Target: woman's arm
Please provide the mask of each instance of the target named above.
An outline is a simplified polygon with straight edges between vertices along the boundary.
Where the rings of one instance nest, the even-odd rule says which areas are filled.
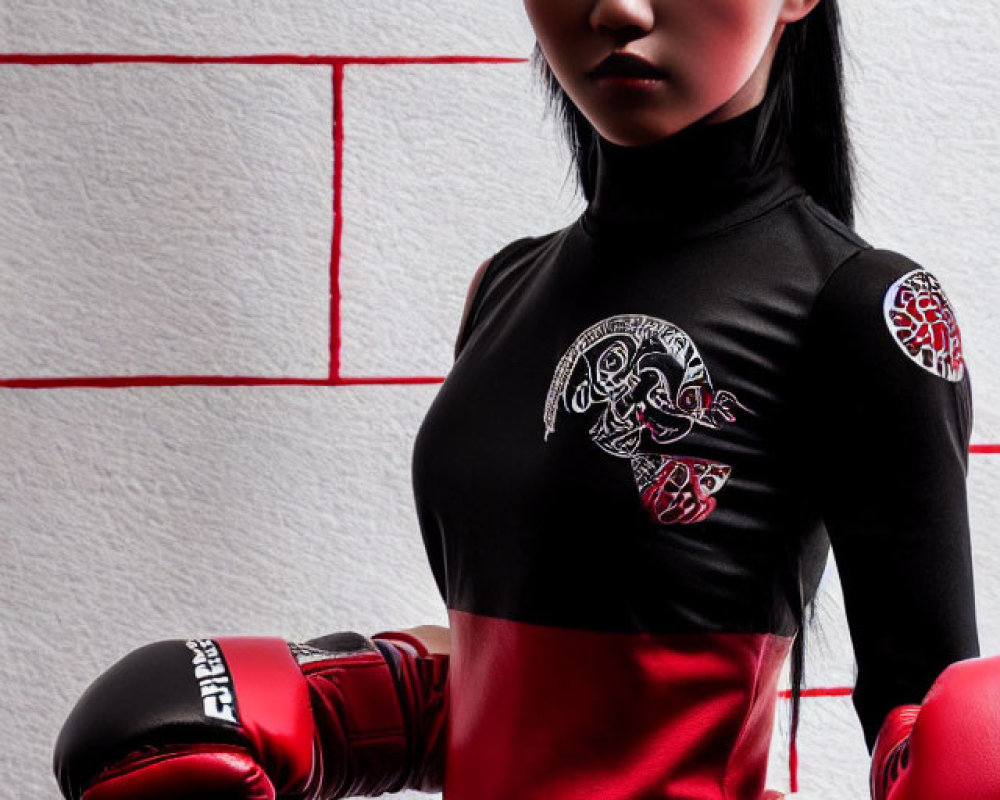
[[[454,347],[454,357],[457,358],[467,339],[475,320],[478,303],[477,294],[482,283],[484,276],[495,256],[489,257],[482,262],[476,270],[470,282]]]
[[[913,724],[913,709],[919,707],[934,682],[951,663],[979,656],[966,490],[968,451],[972,420],[971,388],[954,311],[936,280],[913,261],[890,251],[866,249],[840,266],[822,290],[811,319],[809,425],[815,432],[815,486],[840,576],[858,673],[852,697],[872,761],[872,795],[882,800],[891,768],[888,749],[896,752]]]
[[[419,639],[430,653],[450,655],[450,628],[433,625],[423,625],[412,628],[400,629],[402,633],[408,633]]]

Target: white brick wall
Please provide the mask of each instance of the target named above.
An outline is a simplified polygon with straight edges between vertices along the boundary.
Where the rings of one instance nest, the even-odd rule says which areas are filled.
[[[563,179],[568,162],[526,63],[346,64],[343,83],[343,171],[334,175],[332,68],[321,64],[0,64],[0,380],[122,376],[125,386],[0,388],[0,522],[5,546],[0,575],[0,730],[4,730],[2,797],[57,800],[49,764],[53,738],[74,700],[96,674],[133,648],[154,639],[199,634],[256,633],[301,638],[345,628],[364,630],[447,621],[425,561],[413,511],[409,470],[411,440],[437,385],[201,385],[220,375],[322,382],[330,368],[333,183],[341,183],[338,278],[341,375],[359,378],[445,374],[467,282],[478,262],[513,238],[555,229],[583,208]],[[940,276],[958,310],[976,395],[975,443],[1000,443],[1000,370],[991,347],[998,341],[997,196],[1000,10],[986,0],[957,9],[922,0],[886,11],[863,0],[843,0],[850,58],[850,115],[861,169],[859,231],[875,244],[901,250]],[[474,2],[185,0],[156,4],[104,0],[0,0],[0,52],[227,56],[263,54],[528,56],[534,39],[520,4]],[[849,697],[805,698],[799,741],[799,797],[820,800],[866,797],[867,755]],[[999,514],[1000,455],[973,455],[970,481],[978,611],[984,654],[1000,653],[1000,551],[994,531]],[[854,666],[832,558],[820,603],[821,633],[811,637],[806,680],[812,687],[851,686]],[[786,702],[780,702],[768,785],[787,790]],[[134,385],[150,375],[180,376],[173,386]]]

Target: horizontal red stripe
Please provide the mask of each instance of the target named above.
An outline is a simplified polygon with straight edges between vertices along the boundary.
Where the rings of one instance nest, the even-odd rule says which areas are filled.
[[[801,697],[825,697],[850,696],[853,690],[852,687],[826,687],[804,688],[801,693]],[[791,698],[791,690],[786,689],[778,691],[778,696],[784,698]]]
[[[430,376],[372,377],[357,377],[341,376],[336,379],[336,383],[343,385],[373,385],[396,384],[425,384],[442,383],[445,377]]]
[[[37,65],[119,63],[221,64],[293,65],[378,64],[444,64],[467,63],[512,63],[527,62],[527,58],[517,57],[459,55],[404,56],[324,55],[267,54],[217,56],[168,54],[114,54],[92,53],[0,53],[0,63]]]
[[[297,378],[276,378],[252,376],[194,376],[172,375],[144,375],[140,376],[101,376],[0,379],[0,388],[31,389],[76,388],[119,388],[153,386],[175,386],[188,385],[233,386],[301,385],[310,386],[372,385],[420,385],[442,383],[445,378],[440,376],[383,376],[365,377],[361,376],[317,379]],[[1000,444],[977,444],[970,446],[970,454],[1000,454]]]
[[[311,386],[365,385],[406,385],[443,383],[444,376],[342,376],[338,378],[309,379],[305,378],[274,378],[259,376],[195,376],[173,375],[141,375],[137,376],[98,376],[0,379],[0,388],[24,388],[31,389],[92,387],[97,388],[117,388],[151,386],[205,385],[218,386],[304,385]],[[970,454],[1000,454],[1000,444],[976,444],[970,446]]]
[[[431,384],[443,382],[444,378],[435,376],[396,376],[348,377],[313,379],[284,377],[278,378],[247,376],[193,376],[171,375],[142,375],[138,376],[28,378],[0,379],[0,388],[39,389],[62,388],[113,388],[155,386],[203,385],[214,386],[240,386],[293,385],[316,386],[414,384]]]

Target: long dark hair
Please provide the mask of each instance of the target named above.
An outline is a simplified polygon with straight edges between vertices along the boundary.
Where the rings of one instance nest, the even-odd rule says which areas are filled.
[[[854,223],[854,163],[846,125],[840,15],[836,0],[821,0],[820,5],[799,21],[786,26],[775,54],[753,148],[755,158],[766,161],[783,142],[790,148],[797,177],[815,201],[848,226]],[[593,196],[595,178],[596,132],[557,81],[536,41],[530,62],[542,80],[549,108],[556,112],[576,170],[577,182],[588,202]],[[808,624],[815,623],[816,597],[806,607],[802,587],[802,560],[801,541],[786,541],[787,570],[782,586],[798,627],[791,655],[790,751],[794,758],[804,666],[805,617],[808,610]]]
[[[790,143],[799,179],[815,200],[846,224],[853,225],[854,188],[853,184],[854,166],[844,112],[843,65],[840,18],[837,0],[821,0],[819,6],[801,20],[786,27],[776,52],[762,109],[755,147],[757,156],[765,160],[783,139]],[[588,201],[592,198],[595,176],[596,132],[563,89],[548,65],[536,40],[530,60],[543,85],[549,108],[556,113],[572,158],[571,170],[575,165],[578,185]]]

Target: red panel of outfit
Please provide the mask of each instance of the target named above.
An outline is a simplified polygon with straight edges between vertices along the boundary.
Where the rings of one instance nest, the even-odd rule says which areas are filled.
[[[772,634],[682,634],[612,633],[567,629],[493,618],[451,610],[452,652],[449,678],[453,701],[450,718],[445,795],[450,800],[593,800],[638,800],[642,798],[758,798],[763,792],[780,669],[790,648],[791,638]]]

